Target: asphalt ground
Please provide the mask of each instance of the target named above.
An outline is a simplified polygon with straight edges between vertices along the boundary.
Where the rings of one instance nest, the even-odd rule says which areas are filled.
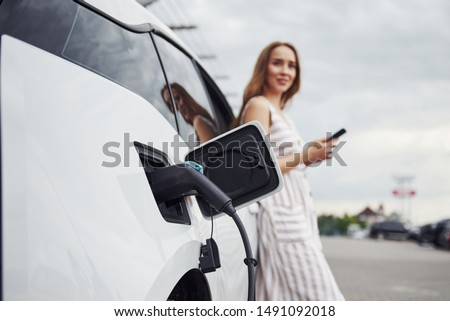
[[[430,246],[420,246],[416,243],[411,241],[398,241],[365,239],[361,240],[337,237],[322,237],[325,255],[343,294],[347,300],[366,301],[403,301],[407,300],[428,301],[445,301],[450,300],[450,251],[435,249]]]

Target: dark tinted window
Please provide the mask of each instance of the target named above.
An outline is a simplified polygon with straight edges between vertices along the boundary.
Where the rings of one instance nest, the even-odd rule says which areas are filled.
[[[234,116],[232,110],[223,94],[212,79],[204,70],[199,67],[201,74],[211,99],[212,105],[216,115],[216,119],[222,133],[228,131],[233,120],[234,120]]]
[[[220,131],[217,125],[216,116],[211,107],[210,99],[208,93],[200,76],[190,57],[165,40],[158,36],[154,37],[170,87],[170,91],[167,87],[163,90],[162,94],[166,102],[166,108],[172,112],[177,113],[180,135],[188,142],[192,142],[196,141],[201,143],[216,136]],[[175,101],[175,108],[173,108],[171,98]],[[172,93],[172,97],[169,96],[169,92]]]
[[[78,7],[73,1],[65,0],[47,0],[43,1],[21,0],[8,0],[3,3],[2,7],[5,6],[9,7],[7,20],[6,20],[3,32],[56,55],[60,55],[69,33]]]

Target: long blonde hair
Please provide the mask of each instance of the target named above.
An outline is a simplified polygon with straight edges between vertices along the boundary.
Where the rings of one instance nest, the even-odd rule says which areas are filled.
[[[301,82],[301,72],[300,63],[297,51],[292,44],[285,42],[272,42],[262,50],[258,58],[254,68],[252,77],[244,90],[243,101],[238,116],[232,124],[232,127],[237,127],[240,122],[244,108],[249,100],[253,97],[262,95],[266,89],[266,80],[268,65],[271,53],[274,49],[280,46],[285,46],[291,49],[294,53],[296,60],[296,76],[290,88],[282,94],[281,101],[281,108],[284,109],[288,101],[299,91]]]

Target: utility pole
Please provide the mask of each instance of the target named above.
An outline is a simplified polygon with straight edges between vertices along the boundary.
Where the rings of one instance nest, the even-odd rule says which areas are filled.
[[[397,186],[392,192],[393,195],[400,200],[401,204],[400,208],[401,207],[399,220],[403,223],[407,224],[411,224],[411,199],[416,195],[416,191],[411,188],[411,183],[416,177],[409,175],[404,175],[402,176],[395,176],[393,177],[396,182]]]

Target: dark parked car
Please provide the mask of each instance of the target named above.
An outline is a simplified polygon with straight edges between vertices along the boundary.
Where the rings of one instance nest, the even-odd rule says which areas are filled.
[[[408,236],[407,238],[408,240],[417,241],[419,237],[420,231],[420,227],[411,227],[413,228],[409,228],[408,232]]]
[[[448,236],[450,228],[450,219],[446,219],[440,221],[436,223],[423,225],[420,229],[417,242],[420,244],[424,244],[428,243],[433,245],[437,247],[441,247],[448,248],[449,246],[448,242],[449,242]]]
[[[382,239],[406,240],[408,236],[408,231],[402,223],[395,221],[386,221],[382,222],[379,222],[372,225],[370,229],[369,237],[373,238]]]
[[[448,222],[446,222],[441,233],[439,234],[437,242],[439,248],[440,247],[446,249],[450,249],[450,221]]]

